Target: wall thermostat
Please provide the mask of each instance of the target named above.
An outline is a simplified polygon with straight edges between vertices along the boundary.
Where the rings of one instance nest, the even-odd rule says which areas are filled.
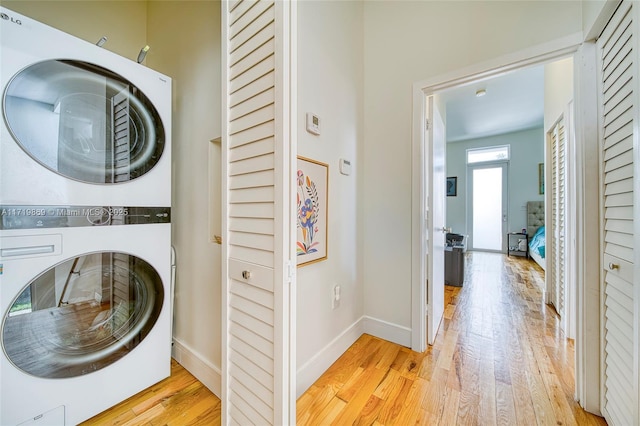
[[[320,133],[320,120],[318,116],[318,115],[311,113],[307,113],[306,116],[306,130],[311,133],[317,135],[321,134]]]
[[[340,159],[339,164],[339,169],[341,174],[346,175],[350,175],[351,171],[351,162],[348,160],[344,159]]]

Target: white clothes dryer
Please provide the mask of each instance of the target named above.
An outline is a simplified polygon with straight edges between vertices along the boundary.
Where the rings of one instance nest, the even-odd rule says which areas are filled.
[[[32,424],[37,425],[75,425],[97,414],[169,376],[171,355],[171,229],[169,208],[147,207],[129,210],[120,207],[47,205],[3,208],[0,227],[0,338],[2,349],[0,353],[0,425]]]
[[[0,83],[3,119],[0,124],[0,205],[58,205],[171,206],[171,79],[138,63],[5,8],[0,8]]]

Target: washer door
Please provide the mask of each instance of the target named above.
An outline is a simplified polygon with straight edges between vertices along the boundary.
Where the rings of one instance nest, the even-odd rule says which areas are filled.
[[[67,378],[86,374],[103,368],[119,360],[131,351],[147,336],[159,317],[164,297],[163,285],[160,277],[154,268],[144,260],[131,255],[115,252],[103,252],[84,255],[68,260],[49,269],[30,282],[15,299],[4,316],[2,324],[2,345],[7,357],[17,368],[31,375],[46,378]]]
[[[145,174],[160,160],[165,143],[165,131],[157,111],[150,101],[138,88],[121,76],[97,65],[72,60],[48,60],[31,65],[19,72],[9,83],[3,97],[4,116],[9,130],[20,147],[37,162],[56,173],[75,180],[97,184],[110,184],[129,181]]]

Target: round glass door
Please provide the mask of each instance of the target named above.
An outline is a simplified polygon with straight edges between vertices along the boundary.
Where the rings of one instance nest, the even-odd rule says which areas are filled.
[[[134,85],[121,76],[99,66],[83,62],[66,60],[49,60],[34,64],[20,71],[9,83],[3,97],[4,115],[9,130],[20,147],[37,162],[56,173],[75,180],[97,184],[111,184],[130,181],[147,173],[160,160],[165,144],[165,134],[163,125],[157,111],[148,98]]]
[[[44,272],[27,284],[13,302],[4,316],[2,324],[2,346],[7,357],[17,368],[33,376],[47,378],[66,378],[87,374],[105,367],[117,361],[129,353],[147,336],[159,317],[164,297],[161,279],[155,269],[145,261],[132,255],[115,252],[103,252],[85,255],[67,260]]]

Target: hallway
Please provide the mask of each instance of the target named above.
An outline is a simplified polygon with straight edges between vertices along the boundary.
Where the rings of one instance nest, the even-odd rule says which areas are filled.
[[[470,252],[466,254],[464,287],[446,287],[445,316],[435,344],[421,354],[367,335],[362,335],[341,358],[297,400],[298,425],[343,424],[426,424],[539,425],[558,424],[569,425],[606,424],[603,419],[583,411],[573,399],[574,375],[574,345],[564,337],[554,310],[542,303],[543,271],[533,261],[494,253]]]
[[[565,339],[554,310],[542,303],[543,272],[533,261],[494,253],[468,252],[465,261],[465,281],[463,287],[445,287],[445,317],[435,344],[424,353],[416,353],[407,348],[367,335],[361,336],[297,401],[297,425],[408,425],[413,424],[440,425],[606,425],[603,419],[583,411],[573,399],[574,373],[574,343]],[[220,424],[220,400],[181,366],[173,360],[172,376],[82,424],[84,425],[157,425],[174,424],[199,426]]]

